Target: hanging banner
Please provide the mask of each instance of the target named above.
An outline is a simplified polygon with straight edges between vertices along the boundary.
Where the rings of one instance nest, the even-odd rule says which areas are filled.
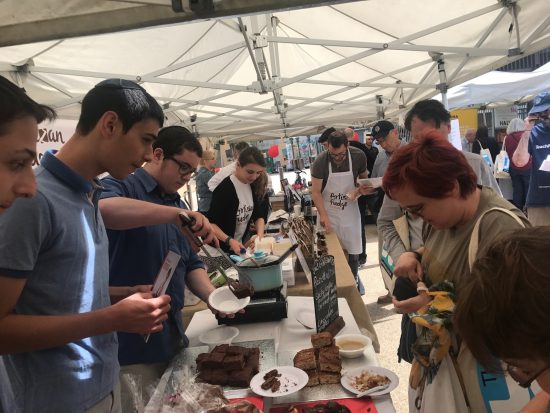
[[[58,119],[53,122],[44,122],[38,126],[37,147],[37,155],[33,163],[33,167],[38,166],[42,157],[46,151],[52,149],[57,150],[61,148],[69,139],[74,133],[76,129],[77,121],[75,120],[70,120]]]
[[[512,119],[518,117],[517,108],[514,104],[510,106],[503,106],[494,108],[494,120],[495,118],[494,125],[495,129],[503,128],[507,128],[508,125]]]

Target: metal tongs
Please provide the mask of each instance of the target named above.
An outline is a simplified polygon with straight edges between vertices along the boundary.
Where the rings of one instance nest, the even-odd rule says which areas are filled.
[[[240,299],[254,295],[254,290],[250,282],[242,283],[229,277],[221,265],[216,268],[226,281],[230,291],[238,298]],[[189,218],[184,212],[178,214],[182,224],[182,228],[190,240],[205,253],[205,255],[212,259],[212,263],[217,261],[212,256],[199,236],[195,235],[191,228],[195,225],[195,221],[193,218]],[[241,278],[242,273],[238,267],[233,262],[221,248],[217,247],[213,247],[235,269]]]

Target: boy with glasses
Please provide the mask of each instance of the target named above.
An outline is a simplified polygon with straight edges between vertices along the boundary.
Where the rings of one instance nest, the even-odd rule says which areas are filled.
[[[185,127],[171,126],[160,130],[153,146],[152,159],[125,179],[104,178],[101,182],[105,189],[99,203],[100,209],[108,229],[110,266],[110,286],[117,288],[136,288],[153,284],[157,273],[161,267],[167,253],[171,251],[181,256],[166,293],[171,297],[171,308],[161,333],[152,335],[146,343],[140,334],[118,333],[119,348],[118,359],[121,365],[121,391],[123,412],[136,410],[132,389],[126,379],[126,373],[141,377],[141,390],[146,404],[152,387],[161,377],[169,362],[180,350],[189,344],[184,332],[181,311],[184,305],[184,291],[187,287],[206,303],[210,293],[214,290],[202,262],[192,249],[191,245],[181,232],[179,214],[185,207],[178,193],[179,189],[189,182],[199,163],[203,152],[200,142]],[[187,215],[209,227],[208,220],[199,213],[186,210]]]

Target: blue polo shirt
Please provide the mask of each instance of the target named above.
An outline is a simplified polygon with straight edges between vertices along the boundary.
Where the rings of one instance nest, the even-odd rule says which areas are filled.
[[[532,156],[532,162],[531,175],[526,203],[526,207],[541,207],[550,205],[550,172],[538,170],[542,163],[550,154],[550,127],[546,127],[542,121],[534,126],[531,132],[529,143],[529,152]]]
[[[198,268],[204,268],[204,264],[192,250],[188,241],[181,233],[180,229],[175,224],[164,224],[125,230],[108,230],[110,266],[110,286],[127,286],[152,284],[168,251],[172,251],[182,256],[166,292],[171,296],[171,310],[162,332],[151,335],[147,343],[140,334],[118,333],[119,343],[119,361],[121,365],[148,363],[167,362],[182,348],[187,346],[188,341],[184,333],[181,311],[183,307],[186,274]],[[108,176],[101,181],[104,188],[101,198],[125,197],[148,202],[186,209],[178,194],[162,195],[156,181],[145,169],[141,168],[124,180],[118,180]]]
[[[0,276],[25,279],[26,283],[14,308],[16,315],[70,315],[98,310],[110,305],[108,286],[108,239],[98,207],[100,188],[97,183],[87,181],[54,156],[52,152],[47,152],[36,170],[37,192],[35,198],[18,199],[12,207],[0,216]],[[87,338],[49,349],[3,356],[9,384],[2,375],[0,386],[4,389],[11,385],[20,412],[38,412],[69,413],[85,411],[110,393],[118,379],[117,345],[115,333]]]

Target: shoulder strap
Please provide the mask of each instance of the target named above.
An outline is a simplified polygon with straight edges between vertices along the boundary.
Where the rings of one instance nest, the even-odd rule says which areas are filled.
[[[523,221],[515,214],[509,210],[499,207],[494,207],[484,212],[478,219],[475,225],[471,235],[468,252],[468,261],[470,270],[471,270],[477,254],[479,241],[479,228],[482,218],[489,212],[497,210],[502,212],[508,215],[517,221],[521,227],[525,227]]]
[[[481,143],[478,139],[476,139],[476,143],[477,141],[481,149],[485,149]]]

